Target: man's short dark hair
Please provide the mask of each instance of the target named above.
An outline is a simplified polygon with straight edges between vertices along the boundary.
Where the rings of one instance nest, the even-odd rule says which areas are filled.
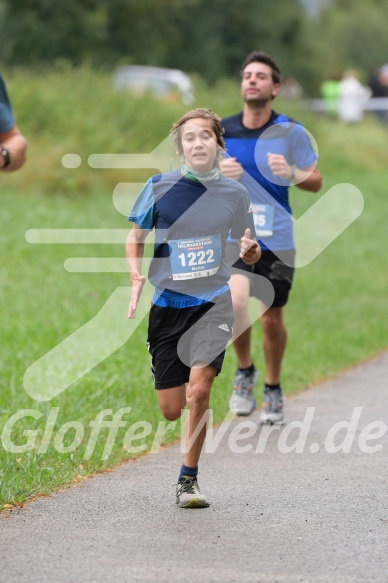
[[[253,51],[246,57],[242,64],[241,69],[241,75],[242,75],[246,66],[253,62],[257,62],[262,63],[270,67],[272,71],[272,79],[274,83],[281,84],[281,73],[279,68],[272,58],[264,52],[260,51]]]

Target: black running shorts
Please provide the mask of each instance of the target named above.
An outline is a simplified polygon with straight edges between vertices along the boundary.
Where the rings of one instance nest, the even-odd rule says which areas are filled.
[[[201,363],[210,364],[218,370],[217,375],[221,370],[226,346],[232,336],[232,329],[234,317],[230,291],[200,306],[183,308],[161,307],[153,304],[150,310],[147,345],[152,358],[151,367],[156,389],[164,389],[176,387],[188,382],[191,366]]]
[[[253,276],[258,275],[264,277],[270,282],[274,289],[275,294],[274,299],[270,307],[282,307],[287,303],[293,280],[295,268],[294,269],[295,250],[277,251],[277,254],[267,250],[263,250],[260,260],[255,265],[247,265],[239,257],[239,244],[236,242],[227,242],[225,263],[228,269],[231,274],[244,272],[250,279],[250,296],[255,297],[262,301],[267,305],[266,297],[268,297],[268,292],[260,284],[260,279]]]

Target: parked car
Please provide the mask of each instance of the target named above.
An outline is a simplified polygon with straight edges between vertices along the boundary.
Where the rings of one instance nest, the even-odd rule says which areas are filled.
[[[130,66],[122,66],[117,69],[114,75],[114,86],[120,90],[127,89],[140,94],[150,91],[159,96],[168,98],[178,94],[184,103],[188,105],[194,103],[194,87],[190,78],[186,73],[177,69],[172,69],[156,67],[132,65]]]

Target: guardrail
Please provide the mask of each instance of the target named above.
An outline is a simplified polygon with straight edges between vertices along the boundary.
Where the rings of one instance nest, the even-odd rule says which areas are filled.
[[[305,104],[307,108],[314,112],[332,112],[335,106],[334,100],[329,104],[323,99],[313,99],[309,100],[305,100]],[[366,100],[363,100],[363,110],[380,111],[388,111],[388,97],[386,98],[370,98]]]

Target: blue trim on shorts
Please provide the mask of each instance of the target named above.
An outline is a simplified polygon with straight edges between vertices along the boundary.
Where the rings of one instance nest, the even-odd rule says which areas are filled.
[[[202,305],[211,301],[216,297],[230,291],[229,285],[227,283],[226,285],[206,293],[202,293],[195,296],[191,296],[168,290],[163,291],[156,288],[152,299],[152,303],[160,307],[187,308]]]

